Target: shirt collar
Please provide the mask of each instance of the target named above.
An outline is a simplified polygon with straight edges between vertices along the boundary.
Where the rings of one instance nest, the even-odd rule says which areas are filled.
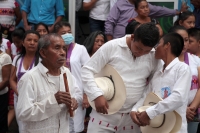
[[[120,41],[119,46],[122,47],[128,47],[128,45],[126,41],[126,38],[132,36],[130,35],[126,35],[121,39],[123,39],[122,44]]]
[[[48,70],[40,61],[37,66],[40,72],[43,76],[47,77],[48,81],[53,83],[55,82],[53,82],[49,79],[47,74],[49,70]],[[59,69],[61,70],[61,74],[59,75],[63,75],[65,73],[64,66],[63,66]]]
[[[178,57],[176,57],[165,69],[164,71],[171,69],[174,65],[178,63],[179,61]],[[164,65],[163,66],[164,68]]]

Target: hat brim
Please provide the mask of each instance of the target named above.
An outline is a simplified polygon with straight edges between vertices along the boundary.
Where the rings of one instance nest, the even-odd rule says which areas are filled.
[[[122,78],[121,77],[118,73],[112,66],[108,65],[106,65],[99,73],[95,75],[95,79],[97,77],[103,77],[107,76],[110,77],[111,75],[114,83],[115,89],[115,93],[113,98],[111,99],[113,100],[107,101],[109,108],[107,111],[108,111],[108,115],[113,114],[119,111],[122,107],[125,102],[126,98],[126,90],[125,85]],[[95,106],[94,101],[91,101],[90,99],[88,100],[91,106],[94,110],[96,110]]]
[[[141,129],[142,133],[157,133],[155,132],[162,133],[175,133],[179,131],[181,127],[182,123],[182,119],[180,115],[175,111],[169,111],[171,112],[166,112],[165,115],[165,121],[163,125],[161,127],[157,128],[153,128],[149,126],[141,127]],[[153,93],[149,93],[146,98],[144,102],[144,106],[152,106],[152,103],[159,103],[157,102],[164,100],[158,96],[157,95]]]

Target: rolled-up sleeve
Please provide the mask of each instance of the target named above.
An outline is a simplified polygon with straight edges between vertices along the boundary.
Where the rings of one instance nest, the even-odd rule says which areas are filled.
[[[55,98],[54,94],[52,94],[47,97],[39,102],[35,100],[36,98],[36,96],[34,90],[33,83],[29,74],[25,74],[20,81],[19,81],[17,86],[19,94],[17,104],[16,110],[17,118],[22,121],[41,121],[50,117],[60,112],[61,111],[61,107],[58,104]]]
[[[27,12],[25,13],[29,13],[30,12],[31,0],[25,0],[21,9],[21,10]]]
[[[188,66],[186,70],[181,70],[180,69],[178,78],[179,77],[176,82],[173,88],[172,94],[168,96],[168,97],[163,100],[159,102],[153,106],[147,109],[146,111],[150,119],[153,119],[155,116],[166,113],[166,112],[175,110],[183,105],[187,100],[189,91],[188,87],[189,89],[191,85],[191,83],[187,81],[191,81],[191,74],[190,69]]]
[[[100,72],[101,69],[108,63],[109,59],[109,58],[112,53],[109,49],[112,50],[112,44],[109,43],[111,42],[108,42],[102,46],[92,57],[83,67],[82,69],[81,76],[83,81],[84,87],[84,91],[87,95],[91,101],[92,101],[98,97],[99,96],[103,95],[103,94],[102,90],[98,88],[96,84],[94,79],[94,75],[99,72]]]
[[[105,23],[105,34],[108,35],[113,35],[113,31],[115,26],[117,23],[118,19],[120,15],[120,11],[117,6],[117,4],[115,4],[111,10],[109,14]]]
[[[151,17],[155,17],[156,19],[156,17],[171,16],[175,16],[176,14],[176,10],[167,8],[166,7],[158,6],[153,5],[149,4],[150,12],[149,16]]]
[[[56,9],[56,14],[57,18],[59,16],[64,16],[65,14],[64,13],[64,9],[63,0],[56,0],[56,7],[55,5]]]

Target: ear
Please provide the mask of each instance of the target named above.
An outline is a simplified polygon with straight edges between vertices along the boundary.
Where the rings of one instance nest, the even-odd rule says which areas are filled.
[[[42,58],[46,58],[46,54],[47,56],[46,51],[45,49],[41,49],[40,51],[39,49],[39,54],[40,54]]]
[[[179,20],[178,24],[179,22],[179,25],[183,26],[182,25],[183,21],[181,20]]]
[[[134,34],[131,34],[131,41],[135,40],[134,39]]]
[[[200,48],[200,40],[198,40],[198,45]]]
[[[169,42],[165,44],[164,45],[165,50],[169,49],[171,46]]]

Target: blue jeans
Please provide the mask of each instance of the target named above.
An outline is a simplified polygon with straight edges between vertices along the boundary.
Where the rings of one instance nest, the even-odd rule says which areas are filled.
[[[90,18],[89,17],[90,30],[91,31],[89,32],[100,31],[104,32],[105,30],[104,29],[104,25],[105,21],[97,20]]]

